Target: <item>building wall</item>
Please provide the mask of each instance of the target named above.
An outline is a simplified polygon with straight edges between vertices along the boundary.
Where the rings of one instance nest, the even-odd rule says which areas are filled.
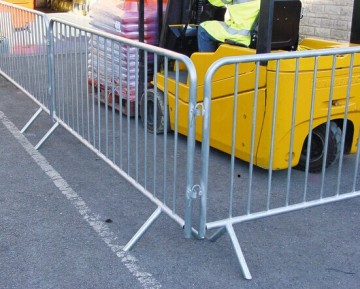
[[[341,41],[349,41],[350,37],[351,26],[354,0],[301,0],[303,9],[303,17],[300,22],[300,38],[309,37]]]

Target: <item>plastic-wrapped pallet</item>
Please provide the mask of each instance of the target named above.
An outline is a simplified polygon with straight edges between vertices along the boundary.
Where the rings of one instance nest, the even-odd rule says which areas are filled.
[[[108,40],[102,37],[93,36],[89,38],[89,79],[99,88],[103,90],[107,88],[106,96],[110,92],[115,92],[117,101],[121,94],[121,99],[129,99],[133,101],[136,96],[137,75],[140,57],[138,49],[116,43],[113,44]],[[89,14],[91,25],[104,31],[130,39],[134,40],[138,40],[139,36],[139,12],[137,0],[100,0],[91,6]],[[156,0],[145,1],[144,18],[144,42],[150,44],[157,44],[157,4]],[[150,55],[147,62],[151,65],[152,60]]]
[[[90,9],[90,22],[93,26],[105,31],[130,39],[139,40],[139,17],[138,0],[100,0],[92,5]],[[156,44],[157,28],[157,10],[156,1],[145,1],[144,18],[144,37],[146,43]]]

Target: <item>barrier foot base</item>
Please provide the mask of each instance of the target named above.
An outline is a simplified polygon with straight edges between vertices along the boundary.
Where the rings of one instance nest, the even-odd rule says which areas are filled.
[[[223,227],[222,227],[210,237],[209,236],[209,241],[214,242],[216,241],[226,233],[226,231],[227,231],[225,226]]]
[[[242,273],[245,279],[250,280],[252,279],[252,277],[249,270],[242,251],[238,240],[237,238],[232,224],[227,224],[226,227],[226,231],[227,231],[229,235],[234,249],[241,268]]]
[[[129,242],[125,245],[123,249],[124,251],[128,251],[132,249],[132,248],[137,242],[145,233],[154,222],[155,222],[162,212],[162,208],[158,207],[149,218],[136,233]]]
[[[34,114],[21,130],[20,132],[23,134],[31,125],[43,110],[41,107],[34,113]]]
[[[35,148],[37,151],[40,147],[48,138],[55,130],[59,125],[59,124],[57,121],[44,136],[38,143],[35,147]]]

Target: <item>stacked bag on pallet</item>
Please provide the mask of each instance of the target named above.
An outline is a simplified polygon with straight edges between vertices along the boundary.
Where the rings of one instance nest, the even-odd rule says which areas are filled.
[[[135,47],[125,44],[113,43],[109,40],[102,37],[95,36],[89,37],[89,55],[88,62],[89,80],[96,85],[98,89],[103,89],[107,88],[108,92],[115,91],[117,99],[121,93],[122,99],[127,99],[134,100],[136,96],[136,89],[140,56],[141,52]],[[137,0],[100,0],[91,6],[89,14],[91,25],[106,32],[114,34],[128,39],[135,40],[139,40],[139,9]],[[145,1],[144,18],[144,42],[150,44],[157,45],[157,0]],[[154,61],[149,57],[147,58],[148,64]]]

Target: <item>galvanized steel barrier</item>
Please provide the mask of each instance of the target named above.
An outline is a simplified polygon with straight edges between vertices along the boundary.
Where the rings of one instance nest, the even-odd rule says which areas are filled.
[[[0,73],[41,106],[20,132],[25,132],[43,111],[49,114],[54,123],[52,127],[36,145],[38,150],[60,124],[65,128],[153,202],[158,207],[123,249],[129,250],[156,219],[164,212],[182,227],[191,222],[183,220],[191,217],[191,202],[189,193],[192,188],[194,166],[193,155],[195,144],[196,71],[190,59],[183,55],[97,30],[80,26],[73,23],[54,18],[50,21],[45,14],[7,3],[0,2]],[[141,99],[145,106],[145,119],[149,109],[155,117],[160,106],[167,107],[167,97],[162,104],[156,98],[158,81],[156,72],[161,71],[165,78],[161,81],[163,93],[167,92],[169,78],[176,82],[175,105],[175,117],[179,117],[178,106],[180,75],[180,68],[186,67],[189,84],[189,119],[188,138],[179,137],[176,119],[172,134],[167,134],[169,123],[153,118],[153,128],[145,128],[139,124],[139,103]],[[163,137],[157,134],[157,121],[162,122]],[[198,233],[190,227],[190,233]],[[171,113],[166,110],[165,114]]]
[[[8,3],[0,1],[0,73],[30,97],[38,104],[40,108],[31,120],[22,128],[22,133],[29,127],[36,116],[40,114],[43,110],[47,112],[49,108],[48,93],[48,71],[47,34],[48,20],[46,14],[36,11]]]
[[[210,239],[214,241],[227,231],[230,237],[245,278],[252,279],[233,226],[235,224],[360,196],[358,172],[360,153],[359,135],[360,103],[354,93],[360,91],[359,47],[329,49],[222,58],[210,66],[205,78],[203,99],[197,98],[198,80],[193,62],[186,56],[58,19],[48,20],[45,14],[0,2],[0,72],[35,101],[41,107],[21,131],[25,131],[43,110],[50,114],[55,124],[35,147],[39,148],[59,125],[63,126],[154,203],[158,207],[124,248],[129,251],[156,219],[164,213],[185,229],[185,238],[195,234],[199,239],[205,238],[207,230],[218,229]],[[224,69],[240,76],[222,83],[219,77]],[[179,133],[179,118],[187,118],[186,138]],[[223,104],[212,93],[231,90]],[[145,108],[141,113],[147,123],[146,127],[140,125],[139,102]],[[313,142],[323,148],[323,157],[315,155]],[[186,112],[180,105],[180,97],[187,98]],[[201,151],[196,149],[195,136],[202,141]],[[167,95],[172,93],[174,100],[170,110]],[[342,182],[345,174],[351,177],[351,182]],[[173,133],[168,133],[171,113]],[[187,81],[182,80],[184,68],[187,72]],[[159,109],[164,112],[163,118],[158,116]],[[200,211],[193,205],[200,201]],[[225,118],[220,121],[219,110]],[[200,214],[198,220],[192,213]],[[219,131],[215,135],[212,127]]]
[[[187,152],[194,152],[195,140],[194,132],[194,118],[196,99],[196,71],[190,59],[186,56],[156,47],[96,30],[58,19],[52,19],[49,24],[50,66],[52,71],[50,75],[52,108],[50,113],[55,122],[62,125],[153,202],[158,206],[155,211],[124,248],[128,251],[163,211],[181,226],[185,226],[185,218],[189,216],[191,208],[185,205],[187,186],[192,187],[193,155]],[[173,134],[167,134],[168,123],[164,122],[163,135],[157,134],[157,110],[161,109],[159,101],[156,97],[160,92],[156,86],[161,82],[166,96],[169,79],[173,79],[178,86],[180,82],[180,65],[187,68],[190,86],[189,95],[189,122],[193,123],[188,129],[188,139],[180,138],[176,126]],[[140,100],[145,107],[145,119],[148,119],[147,110],[154,111],[152,133],[140,123],[139,108]],[[162,71],[165,77],[163,81],[158,80],[158,73],[150,77],[152,71]],[[55,50],[55,42],[60,36],[63,40]],[[165,96],[163,106],[168,107],[167,100]],[[175,98],[178,103],[179,94],[178,89]],[[165,119],[169,112],[165,109]]]
[[[252,279],[233,226],[235,224],[360,196],[359,160],[360,102],[360,76],[359,47],[353,47],[242,56],[224,58],[213,63],[206,74],[203,105],[202,163],[200,188],[201,208],[199,223],[199,237],[204,238],[207,230],[218,229],[209,239],[214,241],[226,232],[230,237],[245,279]],[[222,106],[223,115],[229,115],[226,120],[213,113],[219,110],[219,101],[215,96],[224,69],[230,70],[239,77],[233,77],[231,84],[227,81],[227,87],[231,86],[231,93],[226,97],[231,99],[230,109],[226,110],[226,104]],[[217,139],[214,130],[221,127],[223,132],[221,140]],[[214,146],[229,152],[229,157],[220,153],[209,146]],[[249,91],[249,82],[254,89]],[[222,146],[217,143],[223,141]]]

